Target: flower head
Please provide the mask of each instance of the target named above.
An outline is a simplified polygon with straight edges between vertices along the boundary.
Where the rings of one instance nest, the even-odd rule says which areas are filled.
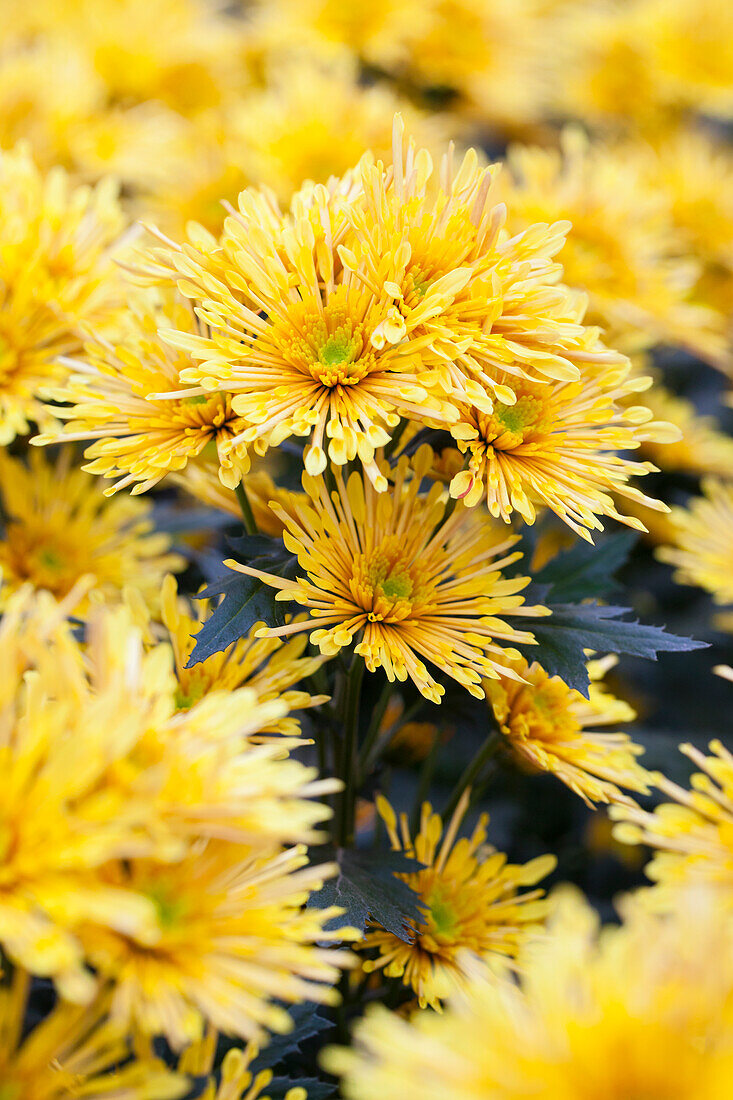
[[[75,351],[80,345],[80,325],[107,316],[113,283],[107,253],[123,227],[115,186],[108,180],[95,189],[72,188],[66,174],[57,168],[42,176],[25,149],[0,154],[0,286],[3,292],[0,313],[0,444],[9,444],[16,435],[29,432],[29,421],[49,419],[38,400],[42,388],[64,376],[56,357]]]
[[[649,845],[654,852],[646,870],[655,885],[640,893],[654,909],[668,910],[676,904],[682,888],[702,885],[716,891],[717,904],[733,908],[733,755],[718,741],[712,741],[708,757],[690,744],[680,746],[681,750],[701,771],[693,773],[688,791],[657,772],[650,777],[655,787],[672,800],[659,805],[651,812],[635,806],[618,807],[612,811],[613,818],[622,823],[616,826],[613,834],[624,843]]]
[[[182,568],[183,560],[171,550],[170,536],[154,531],[151,505],[124,495],[110,502],[103,494],[96,479],[70,466],[70,454],[64,451],[53,465],[41,453],[31,451],[28,464],[0,453],[0,495],[5,522],[0,544],[0,566],[3,582],[0,604],[21,585],[29,582],[36,588],[46,589],[61,599],[83,578],[88,578],[88,598],[76,607],[76,613],[85,614],[90,602],[121,602],[124,587],[134,585],[146,603],[155,603],[165,572]]]
[[[427,802],[423,804],[419,831],[413,840],[409,834],[406,815],[401,815],[399,827],[394,810],[384,797],[378,799],[378,810],[386,825],[394,850],[403,851],[424,866],[399,876],[416,892],[421,915],[414,931],[414,940],[409,943],[376,926],[367,931],[362,949],[377,951],[376,958],[363,961],[364,971],[384,970],[386,976],[402,978],[402,983],[417,995],[420,1006],[439,1008],[442,999],[466,982],[466,956],[477,956],[486,961],[500,964],[516,957],[523,942],[535,932],[548,907],[540,889],[518,892],[522,887],[533,886],[555,868],[554,856],[542,856],[523,865],[509,864],[503,854],[486,847],[488,815],[482,815],[470,837],[455,840],[469,803],[465,793],[443,835],[443,823]]]
[[[669,519],[675,530],[675,545],[660,548],[657,552],[659,559],[675,567],[674,578],[680,583],[698,585],[710,593],[717,604],[733,604],[733,486],[709,477],[702,482],[703,496],[693,498],[686,508],[673,508]]]
[[[512,380],[577,379],[580,363],[621,363],[623,358],[599,346],[597,332],[581,325],[578,296],[560,285],[561,268],[551,259],[562,246],[568,224],[536,225],[510,239],[504,228],[505,208],[491,197],[493,169],[480,166],[474,150],[456,167],[449,150],[434,183],[430,152],[403,144],[403,123],[395,117],[392,169],[366,155],[354,171],[324,187],[309,185],[294,196],[289,213],[283,216],[269,192],[243,191],[238,213],[227,219],[219,242],[199,231],[183,246],[168,241],[139,260],[137,274],[152,280],[173,279],[211,329],[209,337],[176,330],[163,332],[164,339],[187,352],[198,365],[182,370],[181,381],[193,385],[185,394],[232,393],[232,408],[251,426],[229,443],[251,442],[260,453],[294,434],[310,437],[304,465],[310,474],[322,473],[329,459],[338,466],[357,458],[379,491],[387,488],[374,457],[376,449],[387,444],[401,417],[434,426],[448,426],[458,418],[457,400],[474,403],[490,413],[493,395],[513,403]]]
[[[730,1088],[733,1033],[733,944],[729,916],[719,913],[709,895],[687,897],[673,918],[663,919],[628,906],[625,925],[598,930],[598,918],[586,903],[572,896],[560,903],[546,935],[525,953],[519,988],[508,982],[492,983],[478,972],[465,996],[456,996],[443,1015],[422,1012],[406,1020],[380,1006],[373,1006],[356,1028],[352,1048],[327,1050],[327,1069],[343,1075],[342,1096],[350,1100],[501,1100],[520,1100],[533,1095],[548,1100],[629,1100],[633,1097],[668,1097],[677,1100],[723,1100]]]
[[[676,343],[718,364],[725,358],[726,343],[720,314],[695,301],[700,268],[685,235],[675,223],[670,196],[659,186],[658,174],[648,172],[649,153],[645,145],[591,143],[579,129],[565,129],[559,151],[533,147],[515,147],[510,150],[504,192],[508,204],[510,228],[517,232],[536,222],[566,219],[573,225],[560,256],[566,284],[584,291],[589,297],[588,321],[605,328],[610,345],[632,353],[656,343]]]
[[[289,1027],[287,1013],[272,1000],[330,999],[340,957],[314,945],[330,937],[322,927],[334,910],[304,909],[304,902],[331,872],[330,866],[308,868],[305,844],[322,837],[314,828],[330,811],[311,797],[338,787],[287,756],[288,743],[254,744],[251,736],[284,715],[287,705],[276,699],[261,703],[249,688],[212,693],[182,712],[176,705],[177,686],[168,645],[145,649],[126,609],[96,609],[83,648],[64,621],[69,607],[56,605],[49,595],[23,589],[11,596],[0,626],[0,650],[5,671],[0,702],[3,733],[0,746],[5,792],[0,810],[0,944],[6,957],[37,975],[50,976],[68,999],[86,1003],[100,985],[110,988],[110,1016],[116,1026],[164,1034],[177,1047],[199,1036],[205,1021],[244,1038]]]
[[[451,495],[463,499],[470,508],[485,496],[490,513],[508,522],[516,510],[528,524],[535,522],[537,505],[548,507],[582,537],[592,542],[589,530],[603,530],[600,516],[609,516],[635,529],[645,529],[639,519],[618,512],[614,495],[665,513],[668,506],[647,496],[630,483],[630,478],[657,470],[653,463],[620,457],[617,451],[637,449],[644,440],[660,442],[679,439],[679,429],[662,421],[654,421],[652,412],[643,405],[630,405],[626,399],[647,388],[650,378],[630,376],[630,364],[588,364],[582,369],[578,380],[512,384],[515,402],[495,400],[490,412],[475,404],[460,406],[460,420],[450,428],[460,450],[467,456],[467,465],[451,479]]]
[[[520,593],[528,582],[526,577],[503,578],[500,571],[521,555],[505,553],[516,540],[512,538],[497,544],[486,521],[459,505],[448,515],[444,491],[437,483],[423,496],[419,487],[434,458],[429,447],[421,447],[412,466],[402,457],[394,474],[391,492],[379,495],[368,480],[354,472],[345,484],[337,470],[337,493],[330,494],[323,479],[304,475],[303,484],[310,501],[295,517],[274,504],[273,511],[283,519],[285,546],[297,555],[301,575],[294,580],[282,579],[230,560],[226,564],[233,569],[257,577],[280,590],[277,597],[310,609],[308,618],[261,633],[276,637],[310,629],[310,639],[328,657],[351,645],[370,671],[383,667],[390,681],[412,679],[425,697],[438,703],[445,691],[428,670],[425,660],[463,685],[472,694],[483,699],[482,677],[496,677],[518,653],[504,644],[532,642],[532,634],[509,627],[500,616],[508,614],[534,616],[547,613],[544,608],[526,607]]]
[[[596,802],[631,802],[620,787],[648,794],[649,776],[635,759],[643,750],[624,733],[600,732],[594,728],[633,720],[635,713],[625,702],[615,698],[600,685],[599,680],[615,662],[613,657],[589,663],[591,681],[589,699],[568,687],[559,676],[550,677],[537,663],[520,662],[515,668],[522,679],[501,679],[486,682],[485,689],[496,721],[516,758],[532,770],[552,773],[591,806]]]
[[[54,415],[68,422],[60,430],[39,436],[33,442],[43,444],[67,440],[94,439],[85,452],[87,471],[117,480],[107,493],[131,486],[133,494],[148,490],[170,472],[183,470],[189,461],[211,450],[218,461],[220,479],[229,488],[235,488],[250,465],[244,445],[229,446],[232,439],[242,433],[246,423],[233,412],[231,395],[215,392],[186,394],[180,387],[180,373],[191,364],[187,354],[172,349],[159,337],[159,329],[171,325],[182,331],[199,334],[203,328],[187,302],[170,291],[161,294],[150,290],[131,294],[117,331],[87,342],[82,358],[68,363],[73,373],[50,393],[63,406],[50,409]]]
[[[252,1065],[260,1052],[256,1043],[250,1041],[244,1048],[231,1048],[225,1053],[218,1076],[212,1073],[217,1051],[218,1033],[210,1028],[204,1037],[188,1046],[182,1053],[178,1061],[178,1070],[195,1078],[208,1077],[208,1081],[202,1093],[195,1100],[271,1100],[262,1093],[269,1085],[273,1077],[273,1070],[268,1068],[253,1074]],[[284,1100],[307,1100],[306,1090],[297,1086],[284,1093]]]

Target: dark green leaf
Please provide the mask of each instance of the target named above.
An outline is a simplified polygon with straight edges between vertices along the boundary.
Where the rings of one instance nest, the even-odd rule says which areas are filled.
[[[275,599],[277,590],[258,578],[228,570],[225,574],[210,584],[197,595],[197,599],[224,596],[196,636],[196,644],[187,663],[187,668],[199,663],[213,654],[222,651],[247,634],[256,622],[263,622],[271,626],[283,625],[283,604]],[[247,563],[265,572],[292,578],[297,571],[297,558],[285,549],[282,543],[267,536],[247,535],[230,541],[236,553]]]
[[[544,566],[534,577],[535,583],[549,586],[549,598],[552,603],[564,604],[583,600],[588,598],[605,597],[619,587],[613,576],[626,561],[632,548],[638,537],[634,531],[627,531],[605,537],[596,547],[581,541],[568,550],[559,554]]]
[[[584,650],[589,649],[601,653],[625,654],[656,660],[659,652],[683,652],[706,647],[707,643],[670,634],[662,628],[620,618],[631,613],[628,608],[590,604],[552,604],[552,616],[532,622],[531,629],[539,644],[518,647],[530,661],[537,661],[551,675],[558,675],[570,686],[587,697],[589,684]],[[528,625],[525,618],[521,626]]]
[[[293,1006],[284,1004],[293,1022],[293,1029],[286,1034],[281,1035],[273,1034],[267,1044],[260,1052],[251,1067],[254,1075],[264,1069],[281,1069],[283,1061],[287,1058],[300,1053],[302,1045],[308,1040],[332,1026],[328,1018],[321,1014],[320,1007],[310,1002],[302,1002]]]
[[[339,865],[339,872],[317,892],[311,895],[308,905],[323,909],[336,904],[345,910],[343,915],[330,921],[325,927],[332,929],[349,926],[364,930],[369,916],[388,931],[406,942],[412,942],[412,928],[419,919],[419,897],[406,883],[396,877],[396,873],[409,873],[419,869],[421,864],[398,852],[365,852],[339,849],[334,856]]]

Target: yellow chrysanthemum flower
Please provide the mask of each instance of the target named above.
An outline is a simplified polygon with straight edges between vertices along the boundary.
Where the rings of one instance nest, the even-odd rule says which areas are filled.
[[[500,570],[520,558],[520,553],[506,554],[516,538],[497,543],[480,517],[458,505],[449,515],[444,490],[436,483],[426,495],[420,495],[420,484],[434,459],[430,447],[421,447],[414,461],[411,475],[408,459],[400,459],[389,494],[378,494],[369,481],[354,471],[345,485],[339,470],[336,475],[337,493],[330,494],[323,479],[304,475],[303,484],[310,501],[296,517],[273,504],[273,511],[283,520],[285,546],[297,555],[303,575],[291,581],[230,560],[229,568],[257,577],[279,590],[277,598],[311,609],[308,618],[262,632],[262,636],[281,636],[308,630],[311,642],[329,657],[352,645],[371,672],[383,667],[389,681],[411,679],[426,698],[438,703],[445,691],[428,670],[424,660],[463,685],[472,694],[483,699],[482,678],[512,673],[508,664],[518,653],[504,644],[533,642],[532,634],[508,627],[500,615],[536,616],[549,613],[543,608],[526,606],[520,593],[528,582],[526,577],[503,578]]]
[[[675,530],[675,542],[673,546],[660,547],[657,553],[659,559],[675,567],[674,579],[681,584],[698,585],[710,593],[717,604],[733,604],[733,486],[711,478],[702,481],[703,496],[692,499],[685,508],[672,508],[670,520]]]
[[[612,811],[613,818],[621,823],[613,831],[617,839],[628,844],[647,844],[653,849],[653,856],[645,870],[655,885],[640,892],[645,901],[655,909],[670,910],[678,903],[680,888],[701,885],[716,890],[717,903],[733,909],[733,755],[718,741],[712,741],[709,757],[688,743],[679,748],[701,771],[692,774],[689,791],[656,772],[651,778],[655,786],[670,799],[648,812],[636,806],[618,807]]]
[[[674,224],[688,252],[692,254],[701,266],[700,278],[695,289],[695,298],[718,309],[728,319],[733,311],[733,156],[727,144],[713,139],[700,130],[683,129],[661,140],[642,160],[642,166],[651,187],[662,191],[666,197]]]
[[[151,505],[124,495],[112,501],[106,499],[97,480],[71,465],[71,455],[67,450],[52,464],[38,452],[30,452],[28,464],[0,451],[0,489],[4,526],[0,542],[0,568],[3,583],[0,606],[11,592],[28,582],[63,599],[82,578],[87,579],[88,597],[76,607],[77,614],[85,614],[91,602],[120,603],[125,586],[135,586],[144,602],[155,605],[165,572],[182,569],[185,561],[171,550],[171,537],[154,529]]]
[[[651,32],[648,44],[650,63],[660,82],[669,101],[691,110],[731,118],[733,113],[733,11],[725,0],[642,0],[642,9]]]
[[[51,397],[67,406],[48,406],[52,414],[68,422],[60,430],[39,435],[32,442],[42,444],[71,440],[95,440],[85,451],[87,472],[118,479],[105,491],[107,495],[132,485],[132,494],[143,493],[157,484],[167,473],[184,469],[189,460],[214,450],[222,483],[232,490],[250,466],[245,446],[230,443],[236,437],[242,435],[247,423],[233,412],[231,395],[216,392],[187,394],[181,390],[179,375],[192,364],[189,356],[168,346],[159,336],[160,328],[174,327],[179,331],[200,336],[202,327],[188,302],[180,299],[171,291],[161,293],[150,289],[129,295],[126,311],[115,332],[87,342],[82,359],[67,362],[72,372],[62,385],[49,390]]]
[[[138,273],[150,279],[175,277],[181,292],[200,303],[199,314],[211,328],[210,339],[172,330],[162,335],[201,364],[182,371],[181,380],[194,386],[185,395],[231,392],[234,410],[252,425],[240,437],[262,452],[293,434],[311,437],[304,464],[311,475],[323,471],[329,458],[340,466],[357,457],[380,490],[387,488],[373,457],[402,417],[444,427],[457,419],[456,399],[491,408],[490,390],[509,403],[515,398],[503,375],[519,379],[577,379],[580,363],[622,363],[622,357],[599,346],[596,331],[580,324],[577,295],[557,285],[562,271],[551,259],[562,245],[567,224],[537,225],[510,240],[503,231],[504,208],[490,200],[492,169],[479,167],[477,154],[471,151],[456,171],[449,152],[443,160],[439,183],[431,188],[432,162],[427,150],[403,149],[403,125],[396,117],[392,172],[365,157],[353,175],[296,194],[290,214],[283,217],[267,192],[244,191],[240,197],[238,214],[227,219],[219,243],[199,230],[188,245],[157,248],[141,258]]]
[[[96,118],[104,101],[104,90],[81,43],[61,43],[41,34],[34,37],[8,34],[0,45],[0,148],[10,149],[20,141],[27,141],[36,163],[44,172],[57,165],[73,167],[72,144],[75,136],[91,117]],[[8,13],[8,4],[3,4],[3,17]]]
[[[216,107],[234,90],[249,82],[238,64],[237,50],[233,47],[244,30],[243,24],[228,17],[220,6],[201,0],[35,0],[39,20],[47,36],[62,42],[81,43],[105,89],[110,103],[135,103],[157,99],[184,115]]]
[[[287,713],[262,726],[256,739],[260,739],[262,734],[278,734],[296,738],[300,733],[300,723],[290,712],[318,706],[329,700],[327,695],[312,695],[304,690],[298,690],[297,685],[316,671],[324,661],[323,657],[303,656],[308,640],[303,636],[294,638],[285,643],[276,638],[256,638],[257,626],[253,627],[248,634],[224,650],[191,667],[186,667],[196,642],[196,636],[211,612],[208,600],[198,601],[197,613],[192,609],[189,601],[178,595],[175,578],[168,574],[163,583],[161,597],[161,616],[165,631],[164,640],[169,641],[173,649],[177,686],[175,699],[178,710],[186,710],[213,691],[231,691],[245,686],[255,693],[259,703],[277,700],[286,706]],[[138,605],[140,599],[135,589],[127,595]],[[147,609],[143,606],[139,609],[143,618]]]
[[[464,107],[496,130],[529,125],[538,117],[549,68],[542,52],[545,5],[543,0],[455,0],[376,0],[349,0],[348,5],[335,0],[278,0],[265,6],[269,23],[278,27],[280,40],[307,43],[312,52],[346,47],[380,70],[386,70],[407,85],[424,89],[445,88],[461,94],[457,107]]]
[[[535,522],[537,505],[548,507],[582,537],[591,543],[590,530],[604,530],[599,516],[608,516],[635,529],[645,529],[639,519],[618,512],[614,495],[665,513],[669,509],[664,503],[647,496],[629,482],[632,476],[644,475],[657,469],[652,463],[622,457],[616,452],[637,449],[643,441],[665,442],[679,440],[680,430],[672,424],[653,420],[653,412],[643,405],[632,405],[627,402],[651,383],[649,378],[632,375],[629,364],[590,365],[583,367],[578,380],[518,384],[505,375],[499,377],[512,385],[516,401],[512,404],[497,399],[490,413],[475,405],[460,405],[460,420],[449,429],[467,458],[467,466],[451,479],[450,493],[472,507],[485,497],[490,513],[508,523],[516,510],[527,523]]]
[[[434,149],[444,146],[449,138],[447,119],[439,115],[427,116],[402,100],[385,85],[365,86],[359,83],[357,65],[352,57],[341,57],[327,64],[306,54],[271,65],[264,89],[247,97],[235,111],[231,120],[242,161],[247,167],[250,182],[273,189],[282,203],[288,204],[293,194],[307,181],[325,184],[331,176],[340,176],[358,162],[365,149],[370,149],[376,159],[388,164],[391,159],[392,118],[397,110],[402,111],[408,128],[419,144]],[[236,193],[222,196],[236,201]]]
[[[595,728],[633,720],[636,714],[629,705],[611,695],[599,682],[616,660],[612,657],[589,663],[590,690],[588,699],[566,685],[559,676],[551,677],[536,663],[521,662],[514,667],[522,680],[506,679],[485,682],[486,693],[499,728],[517,759],[531,770],[548,772],[556,776],[588,804],[616,802],[630,803],[630,799],[620,788],[648,794],[649,776],[635,759],[643,750],[624,733],[599,732]]]
[[[602,325],[612,346],[635,352],[658,342],[677,343],[717,364],[727,353],[722,321],[718,313],[695,302],[695,289],[701,268],[673,219],[669,198],[656,180],[648,177],[646,166],[648,150],[633,144],[593,144],[577,129],[564,130],[560,150],[514,146],[508,156],[509,170],[504,178],[504,194],[508,203],[510,228],[517,232],[536,222],[566,219],[573,225],[559,257],[567,284],[589,294],[589,323]]]
[[[427,802],[422,805],[420,828],[414,840],[410,837],[406,814],[398,820],[390,803],[380,795],[377,805],[395,851],[401,851],[425,865],[414,872],[399,875],[418,895],[421,914],[411,944],[376,926],[367,930],[362,947],[366,951],[377,950],[377,957],[361,963],[366,973],[382,969],[387,977],[402,978],[402,984],[415,993],[420,1007],[440,1008],[441,1000],[466,983],[466,956],[476,956],[499,965],[516,958],[523,943],[536,931],[548,908],[539,888],[520,894],[521,887],[533,886],[552,871],[557,863],[553,855],[541,856],[521,866],[507,863],[506,856],[486,846],[488,815],[482,815],[469,838],[456,839],[470,799],[465,791],[443,835],[443,822]]]
[[[340,957],[314,945],[330,937],[321,927],[335,912],[302,907],[333,869],[329,866],[308,868],[305,844],[322,838],[314,827],[330,813],[315,797],[339,786],[286,756],[289,742],[253,745],[251,736],[284,715],[286,704],[279,700],[260,703],[248,688],[210,694],[184,712],[178,710],[171,652],[164,644],[144,653],[141,634],[125,609],[97,609],[83,649],[62,619],[69,609],[23,589],[10,598],[0,626],[0,653],[5,671],[0,701],[3,735],[0,752],[5,785],[0,817],[3,864],[0,873],[0,946],[9,959],[36,974],[52,976],[65,997],[87,1001],[99,983],[110,986],[110,1016],[120,1028],[162,1033],[177,1047],[199,1036],[204,1022],[247,1038],[289,1027],[288,1014],[271,1000],[331,1000]]]
[[[31,976],[16,967],[9,984],[0,989],[0,1085],[4,1100],[70,1100],[82,1096],[95,1100],[111,1096],[121,1100],[175,1100],[188,1094],[190,1084],[186,1078],[169,1070],[162,1061],[150,1054],[133,1057],[126,1037],[108,1020],[108,999],[102,998],[86,1008],[60,1003],[39,1023],[26,1033],[26,1008]]]
[[[0,286],[3,295],[0,310],[0,446],[10,443],[16,435],[29,432],[29,421],[48,419],[37,399],[43,387],[63,376],[56,357],[75,351],[80,345],[79,326],[104,316],[110,303],[111,265],[107,262],[109,249],[122,229],[122,217],[114,185],[108,180],[92,191],[86,188],[72,189],[62,169],[54,169],[45,177],[39,173],[25,149],[0,153]]]
[[[688,898],[674,917],[666,920],[629,907],[625,925],[598,930],[598,918],[587,903],[572,895],[561,903],[547,934],[525,954],[520,989],[508,982],[491,983],[478,973],[467,995],[457,996],[443,1015],[421,1012],[407,1019],[374,1005],[356,1026],[352,1048],[328,1050],[324,1062],[328,1069],[343,1076],[342,1095],[348,1100],[523,1100],[531,1096],[551,1100],[626,1100],[638,1096],[681,1100],[726,1100],[733,1075],[733,938],[728,917],[720,914],[708,896]]]

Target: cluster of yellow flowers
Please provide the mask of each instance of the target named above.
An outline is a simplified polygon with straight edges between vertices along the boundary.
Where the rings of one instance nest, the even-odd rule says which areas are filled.
[[[733,439],[725,428],[733,363],[733,7],[724,0],[38,0],[0,0],[0,701],[0,1100],[270,1100],[328,1096],[391,1100],[628,1100],[632,1097],[725,1100],[733,1093],[733,755],[720,740],[680,748],[698,769],[687,784],[642,764],[643,747],[625,731],[636,711],[615,693],[617,657],[699,645],[630,621],[606,601],[630,535],[605,531],[616,523],[642,535],[671,578],[733,606]],[[601,928],[589,902],[551,878],[572,875],[572,860],[504,822],[531,819],[535,789],[580,815],[603,814],[617,851],[652,849],[648,880],[619,902],[620,926]],[[485,797],[495,776],[508,778],[496,805]],[[722,610],[714,626],[733,632],[733,612]]]

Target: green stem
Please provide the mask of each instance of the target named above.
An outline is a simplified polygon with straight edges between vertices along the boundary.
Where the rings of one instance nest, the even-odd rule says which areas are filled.
[[[236,486],[235,491],[242,515],[243,525],[246,533],[250,535],[257,534],[258,530],[254,515],[244,486],[241,482]]]
[[[356,788],[356,756],[358,744],[358,731],[361,688],[365,665],[362,658],[355,654],[348,672],[343,697],[343,735],[340,774],[344,787],[340,800],[339,842],[340,846],[348,846],[353,843],[355,822]]]
[[[490,733],[485,742],[465,769],[455,786],[442,815],[444,820],[448,820],[456,808],[464,791],[469,787],[473,785],[483,769],[485,764],[499,751],[503,740],[499,731],[495,730]]]

